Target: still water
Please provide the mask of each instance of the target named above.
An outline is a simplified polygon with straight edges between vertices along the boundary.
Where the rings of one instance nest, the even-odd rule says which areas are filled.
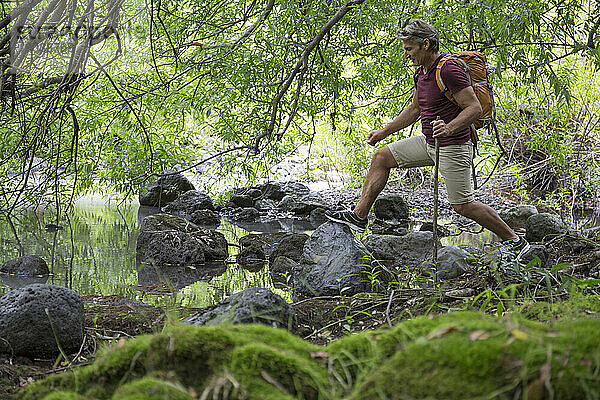
[[[287,292],[274,288],[267,267],[258,272],[247,271],[233,262],[238,249],[235,245],[229,247],[229,259],[224,263],[197,270],[182,267],[169,276],[160,276],[154,271],[136,264],[135,251],[140,222],[145,216],[158,211],[132,204],[118,206],[113,203],[87,200],[76,205],[74,211],[58,223],[61,229],[53,229],[54,217],[43,212],[26,212],[17,216],[13,222],[25,255],[38,255],[46,261],[50,270],[50,276],[42,278],[42,282],[69,287],[81,295],[119,295],[153,305],[203,307],[215,304],[231,294],[250,287],[260,286],[268,288],[290,301],[291,295]],[[233,225],[223,220],[217,230],[223,233],[230,244],[237,244],[239,238],[253,231],[280,231],[295,232],[309,230],[309,226],[299,225],[299,221],[276,221],[270,224],[250,224],[239,226]],[[19,256],[19,247],[7,221],[1,220],[0,225],[0,264]],[[12,280],[0,278],[0,295],[8,292],[14,284]]]
[[[54,284],[69,287],[81,295],[116,295],[158,306],[169,306],[206,307],[217,303],[231,294],[247,288],[259,286],[269,288],[291,302],[291,293],[274,287],[267,266],[258,272],[251,272],[235,264],[239,238],[251,232],[311,232],[316,228],[308,222],[290,219],[281,219],[267,223],[243,224],[234,225],[223,219],[217,230],[224,234],[229,244],[229,258],[226,262],[195,269],[185,267],[173,268],[166,274],[159,274],[153,268],[136,265],[136,243],[141,220],[146,216],[159,210],[133,204],[119,205],[92,198],[77,203],[73,212],[59,222],[60,229],[53,229],[54,214],[50,212],[25,212],[17,216],[13,222],[25,255],[38,255],[46,261],[50,270],[50,275],[41,279],[42,283]],[[0,264],[19,256],[18,244],[6,220],[0,222]],[[467,233],[442,239],[443,245],[471,244],[480,247],[494,239],[487,233]],[[15,286],[13,280],[0,277],[0,296]]]

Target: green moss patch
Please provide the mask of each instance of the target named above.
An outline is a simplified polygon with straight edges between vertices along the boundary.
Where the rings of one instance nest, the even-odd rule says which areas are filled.
[[[56,390],[90,399],[186,399],[190,398],[305,399],[442,399],[514,398],[535,399],[535,393],[550,394],[559,399],[594,399],[600,397],[600,321],[591,319],[572,319],[549,326],[527,320],[518,314],[499,318],[471,312],[459,312],[433,318],[419,317],[390,328],[352,335],[324,347],[313,345],[284,331],[260,325],[203,327],[173,326],[161,334],[144,336],[112,347],[99,356],[94,364],[34,383],[19,394],[22,399],[43,399]]]

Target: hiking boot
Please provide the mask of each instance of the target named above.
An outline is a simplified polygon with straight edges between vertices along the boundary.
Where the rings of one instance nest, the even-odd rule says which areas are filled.
[[[517,239],[508,240],[501,242],[509,254],[513,256],[516,261],[519,262],[523,256],[530,248],[530,244],[522,237],[518,237]]]
[[[348,225],[352,229],[359,232],[364,232],[368,224],[368,218],[363,219],[358,217],[353,211],[329,211],[329,210],[324,213],[328,219],[332,221]]]

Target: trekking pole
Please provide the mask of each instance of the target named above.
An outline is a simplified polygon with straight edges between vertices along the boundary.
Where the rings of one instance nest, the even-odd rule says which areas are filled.
[[[437,263],[438,241],[437,221],[438,219],[438,190],[439,168],[439,139],[435,137],[435,154],[434,177],[434,193],[433,224],[433,239],[434,243],[433,258],[433,262],[436,269],[434,277],[434,283],[437,284]],[[436,120],[440,118],[437,116]]]

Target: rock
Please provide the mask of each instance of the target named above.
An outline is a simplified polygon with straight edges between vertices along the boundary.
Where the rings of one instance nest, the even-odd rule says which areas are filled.
[[[295,312],[291,306],[286,303],[284,299],[265,288],[253,287],[234,294],[221,302],[212,310],[195,314],[183,320],[184,323],[195,325],[244,324],[259,323],[279,328],[283,328],[291,331],[295,331],[297,325]]]
[[[198,210],[193,212],[190,217],[191,222],[197,225],[216,227],[221,223],[221,217],[213,211],[206,209],[202,210]]]
[[[255,208],[250,207],[248,208],[238,208],[228,215],[233,221],[247,222],[257,222],[260,218],[260,212]]]
[[[318,226],[324,223],[329,221],[330,220],[326,217],[325,213],[328,209],[321,207],[317,207],[317,208],[312,211],[311,211],[309,219],[311,223],[315,226]]]
[[[141,192],[139,196],[139,201],[140,205],[154,207],[162,207],[172,202],[181,194],[195,189],[186,177],[179,173],[175,173],[164,176],[151,183],[145,188]]]
[[[213,211],[215,210],[214,205],[210,197],[206,194],[196,190],[191,190],[182,194],[174,201],[163,209],[164,212],[173,215],[189,220],[191,220],[191,216],[198,210],[208,210]]]
[[[251,188],[247,190],[246,194],[252,198],[256,200],[262,197],[262,191],[256,188]]]
[[[266,258],[271,260],[271,256],[280,242],[289,234],[285,232],[269,232],[267,233],[257,233],[249,234],[244,236],[239,239],[239,243],[242,248],[250,246],[252,244],[258,244],[263,248]]]
[[[255,202],[255,207],[260,210],[264,210],[263,211],[275,209],[277,207],[277,203],[273,200],[269,199],[260,199]]]
[[[6,261],[0,268],[0,273],[23,276],[34,276],[49,275],[49,270],[47,264],[44,259],[36,255],[29,255]]]
[[[392,235],[403,236],[409,233],[408,225],[409,224],[405,221],[398,223],[394,223],[386,221],[379,219],[375,219],[369,227],[372,234],[383,235]]]
[[[283,197],[287,195],[291,195],[297,198],[310,193],[310,189],[305,185],[299,182],[295,181],[289,181],[284,183],[280,182],[268,182],[264,184],[256,186],[255,188],[261,190],[264,198],[266,198],[279,201],[283,199]]]
[[[362,273],[364,268],[370,265],[370,258],[364,245],[354,237],[347,226],[338,223],[328,222],[318,227],[304,245],[303,256],[299,266],[299,273],[294,275],[294,293],[309,297],[327,295],[338,295],[342,292],[347,295],[363,292],[368,286]]]
[[[239,194],[237,195],[233,195],[230,199],[229,201],[233,203],[237,206],[239,207],[246,208],[254,207],[255,199],[249,196],[250,195]]]
[[[531,264],[531,265],[536,267],[545,269],[549,267],[549,253],[546,247],[542,244],[531,244],[529,250],[523,255],[521,259],[521,263]]]
[[[16,356],[25,356],[33,358],[56,357],[60,352],[57,341],[66,353],[70,354],[78,352],[83,342],[84,314],[83,304],[79,295],[73,291],[61,286],[38,284],[34,284],[13,290],[0,298],[0,352]]]
[[[526,222],[526,239],[530,242],[541,242],[549,240],[559,235],[566,234],[568,230],[567,226],[558,215],[546,213],[538,213],[529,217]]]
[[[433,259],[433,236],[432,232],[410,232],[404,236],[386,235],[370,235],[365,239],[364,244],[376,260],[391,262],[390,264],[396,267],[421,267],[431,263]]]
[[[468,269],[477,266],[477,258],[463,249],[455,246],[447,246],[438,250],[437,267],[437,275],[440,280],[446,280],[453,279],[463,274]]]
[[[379,196],[376,200],[373,207],[375,216],[383,220],[394,220],[396,221],[408,219],[409,215],[409,210],[408,205],[402,196],[390,194],[388,195]]]
[[[330,208],[323,199],[319,193],[315,192],[311,192],[302,196],[290,195],[284,196],[278,205],[277,208],[285,212],[290,212],[299,215],[303,215],[310,214],[314,210],[318,208],[322,208],[326,209]]]
[[[171,265],[176,266],[199,266],[208,261],[225,260],[228,254],[228,244],[223,234],[215,231],[202,229],[188,221],[182,218],[166,214],[157,214],[146,217],[142,222],[136,248],[137,254],[136,258],[139,264],[150,260],[155,265],[162,267]]]
[[[298,262],[302,260],[304,245],[310,236],[303,233],[291,233],[283,236],[279,242],[275,244],[273,250],[269,256],[269,260],[273,260],[280,256],[284,256]]]
[[[236,256],[236,261],[239,265],[248,270],[254,272],[261,270],[265,266],[266,260],[265,253],[262,246],[256,243],[253,243],[247,246],[244,246]]]
[[[438,237],[444,237],[449,235],[450,233],[448,229],[444,226],[442,226],[438,224],[437,227],[437,231]],[[421,225],[419,231],[426,231],[433,232],[433,222],[426,222]]]
[[[531,216],[538,213],[538,211],[535,206],[529,205],[520,205],[499,213],[500,217],[513,229],[525,229],[527,219]]]
[[[292,282],[292,278],[299,268],[299,264],[295,261],[287,257],[283,256],[279,256],[272,261],[269,266],[270,274],[275,287],[282,286],[289,286]]]

